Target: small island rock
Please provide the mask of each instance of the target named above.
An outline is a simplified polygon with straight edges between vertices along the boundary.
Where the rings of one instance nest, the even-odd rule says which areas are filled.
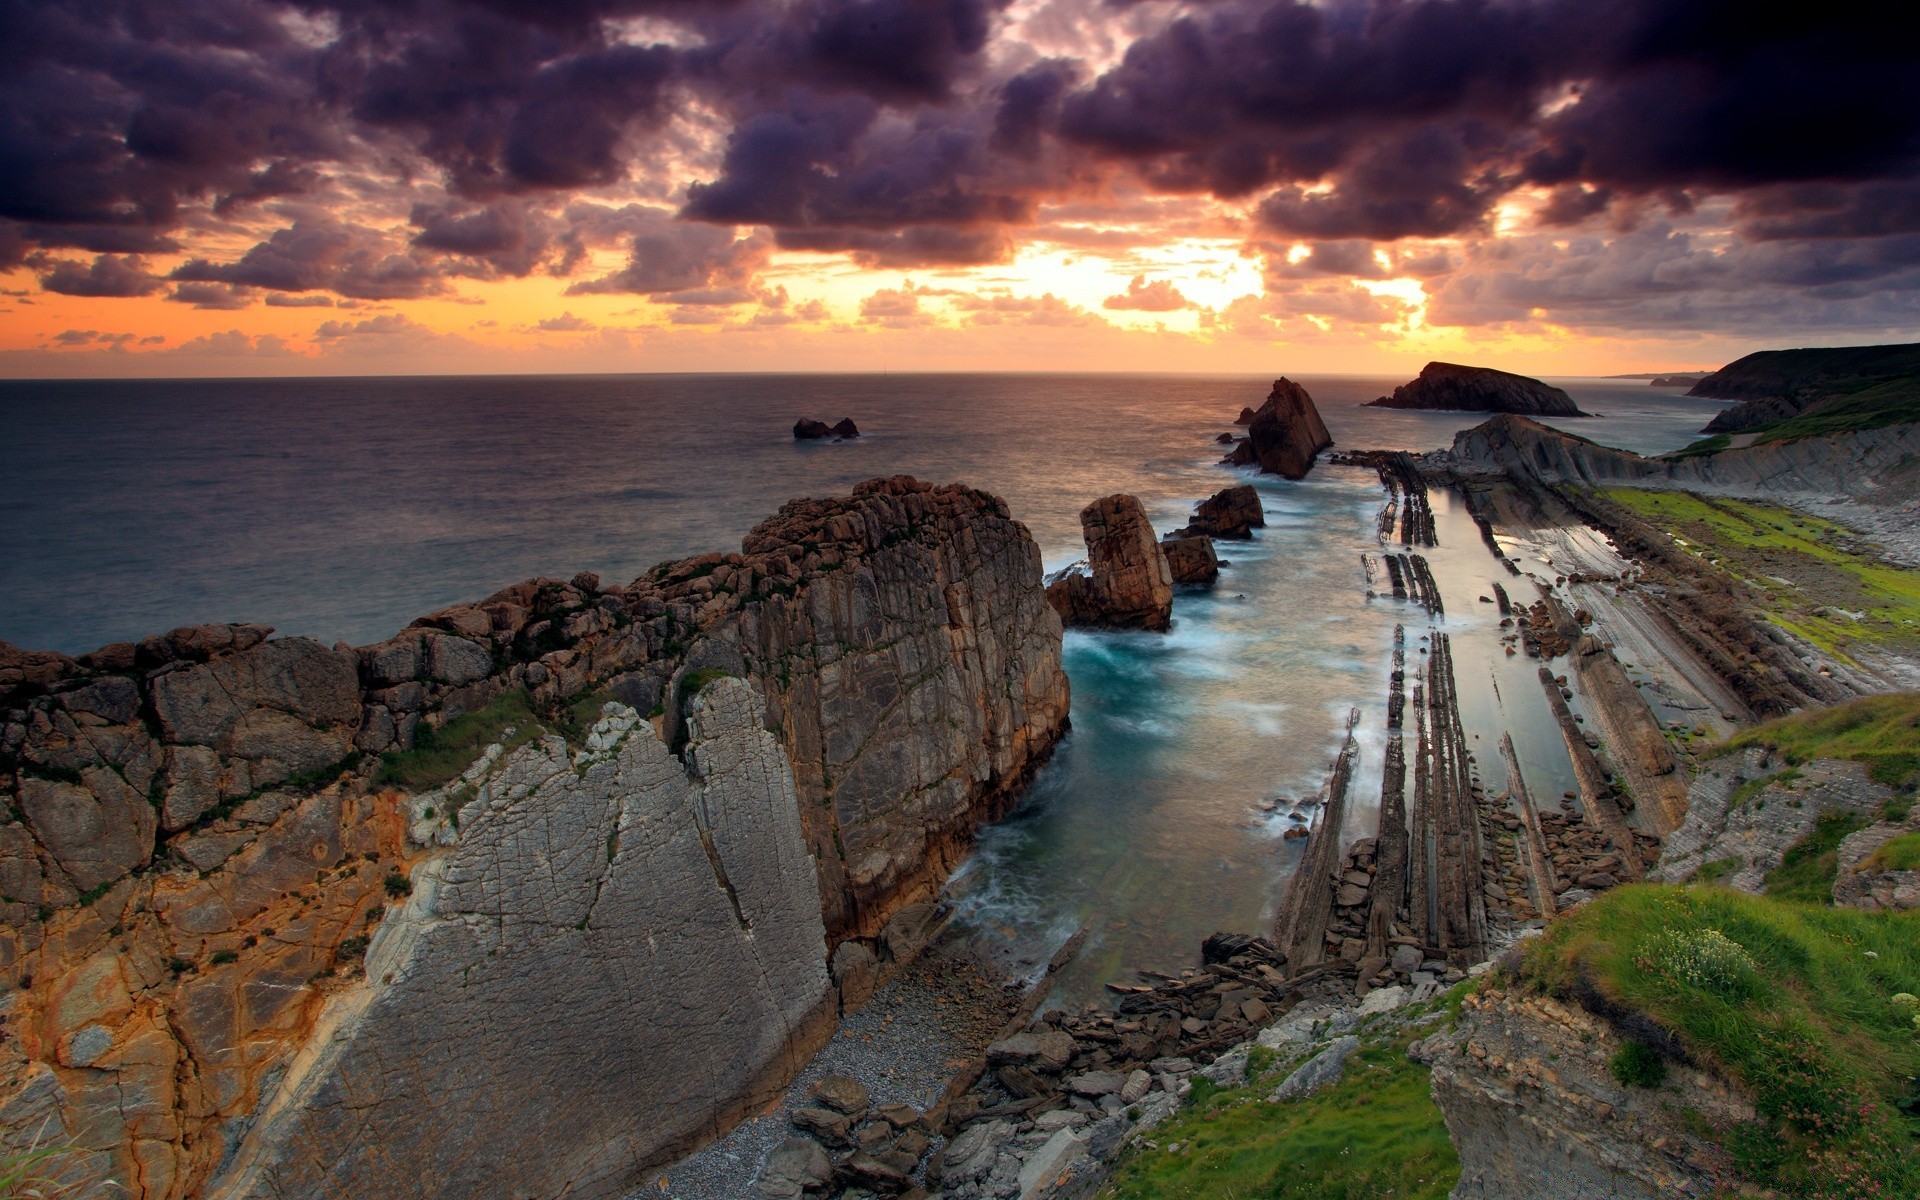
[[[1367,406],[1403,409],[1512,413],[1533,416],[1579,417],[1592,415],[1580,411],[1568,393],[1536,379],[1489,368],[1437,362],[1428,363],[1416,379],[1396,388],[1392,395],[1378,398]]]

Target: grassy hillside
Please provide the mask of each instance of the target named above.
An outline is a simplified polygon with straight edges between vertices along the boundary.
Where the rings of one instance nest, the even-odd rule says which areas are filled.
[[[1819,401],[1797,416],[1756,430],[1759,443],[1791,441],[1803,438],[1864,431],[1920,420],[1920,375],[1883,381]]]
[[[1758,1118],[1748,1125],[1700,1131],[1725,1147],[1740,1171],[1755,1184],[1798,1197],[1910,1197],[1920,1194],[1920,1034],[1911,997],[1920,990],[1920,913],[1870,913],[1785,902],[1717,888],[1637,885],[1618,889],[1555,922],[1525,953],[1520,970],[1523,981],[1564,997],[1592,988],[1618,1006],[1644,1014],[1674,1036],[1686,1054],[1741,1082],[1755,1102]]]

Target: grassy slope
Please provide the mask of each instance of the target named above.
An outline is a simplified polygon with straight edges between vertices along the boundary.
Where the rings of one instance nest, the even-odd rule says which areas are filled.
[[[1341,1083],[1311,1097],[1277,1104],[1263,1099],[1284,1075],[1278,1071],[1243,1088],[1208,1095],[1152,1133],[1157,1147],[1129,1157],[1105,1195],[1113,1200],[1400,1200],[1444,1200],[1459,1177],[1458,1161],[1431,1093],[1428,1070],[1405,1057],[1409,1034],[1356,1051]]]
[[[1855,760],[1867,765],[1869,775],[1888,786],[1910,791],[1920,783],[1920,693],[1900,693],[1865,698],[1834,707],[1797,714],[1741,731],[1726,744],[1730,750],[1762,745],[1776,751],[1791,763],[1804,763],[1820,758]]]
[[[1911,643],[1920,639],[1920,572],[1895,566],[1840,548],[1855,536],[1844,527],[1777,506],[1741,501],[1703,498],[1689,493],[1615,488],[1604,495],[1676,536],[1690,551],[1760,591],[1770,620],[1830,653],[1846,657],[1846,646],[1860,642]]]
[[[1891,1000],[1898,993],[1920,991],[1920,913],[1870,913],[1783,902],[1716,888],[1636,885],[1615,890],[1557,921],[1523,956],[1522,977],[1545,990],[1569,996],[1583,978],[1618,1005],[1646,1014],[1677,1036],[1688,1052],[1744,1082],[1761,1116],[1751,1127],[1704,1131],[1720,1139],[1749,1178],[1793,1195],[1910,1197],[1920,1190],[1920,1151],[1916,1151],[1916,1123],[1901,1110],[1915,1101],[1920,1047],[1910,1012]],[[1682,977],[1662,937],[1698,937],[1711,929],[1740,945],[1754,964],[1726,985],[1704,986]]]

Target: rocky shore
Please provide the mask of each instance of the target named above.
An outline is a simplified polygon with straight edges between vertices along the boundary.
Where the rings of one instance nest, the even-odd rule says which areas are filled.
[[[845,498],[796,501],[746,536],[742,551],[665,563],[628,585],[537,579],[435,614],[373,647],[327,646],[249,626],[200,626],[83,656],[0,651],[0,776],[16,818],[0,825],[2,1042],[0,1129],[74,1139],[74,1169],[136,1182],[141,1196],[469,1195],[480,1185],[530,1194],[619,1195],[648,1167],[711,1137],[782,1086],[852,1006],[923,945],[931,899],[981,823],[1003,813],[1066,727],[1059,621],[1041,596],[1039,549],[993,496],[901,478],[870,481]],[[512,1091],[560,1099],[509,1121],[494,1109]]]

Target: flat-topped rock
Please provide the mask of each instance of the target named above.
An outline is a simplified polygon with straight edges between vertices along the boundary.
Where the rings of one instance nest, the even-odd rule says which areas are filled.
[[[1592,415],[1581,412],[1569,394],[1537,379],[1498,370],[1436,361],[1427,364],[1416,379],[1396,388],[1393,393],[1370,402],[1369,406],[1402,409],[1513,413],[1534,416],[1578,417]]]

